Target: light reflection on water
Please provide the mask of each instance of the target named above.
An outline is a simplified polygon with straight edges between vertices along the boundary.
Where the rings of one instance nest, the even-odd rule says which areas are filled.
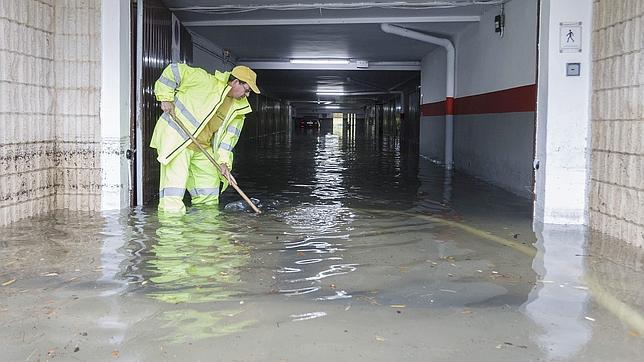
[[[69,300],[71,295],[80,297],[69,313],[100,311],[81,328],[108,330],[114,344],[136,349],[134,335],[174,344],[203,341],[209,345],[230,336],[241,336],[296,321],[298,326],[313,324],[324,330],[348,318],[354,322],[351,328],[371,336],[370,322],[377,319],[404,336],[400,343],[411,343],[421,336],[434,333],[434,338],[454,333],[453,350],[476,351],[476,345],[465,346],[457,342],[465,333],[484,341],[486,353],[508,340],[527,347],[517,359],[587,357],[587,351],[610,337],[626,333],[618,320],[606,318],[591,322],[583,317],[602,315],[593,301],[593,291],[581,288],[588,274],[611,285],[611,292],[637,306],[641,301],[641,279],[622,271],[618,257],[608,264],[585,258],[586,244],[563,241],[557,234],[541,232],[538,240],[531,229],[531,203],[475,179],[447,172],[431,163],[401,154],[396,144],[320,133],[242,145],[237,160],[238,181],[248,194],[262,201],[264,214],[258,215],[222,206],[239,200],[231,191],[224,195],[219,209],[194,209],[180,218],[159,215],[151,208],[99,215],[56,213],[5,229],[0,249],[0,283],[14,278],[18,281],[0,290],[6,303],[34,303],[21,298],[20,290],[42,291],[42,300]],[[512,248],[490,241],[489,234],[509,240],[524,248]],[[0,312],[0,324],[7,332],[21,316],[7,318]],[[425,339],[416,341],[420,361],[429,354]],[[416,330],[401,317],[407,312],[424,327]],[[570,263],[571,251],[582,256]],[[563,313],[559,303],[563,298],[568,304]],[[369,344],[357,348],[369,353]],[[529,247],[537,240],[537,250]]]

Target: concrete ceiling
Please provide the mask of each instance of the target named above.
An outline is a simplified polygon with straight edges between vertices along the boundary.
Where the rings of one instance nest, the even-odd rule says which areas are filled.
[[[389,23],[440,37],[452,38],[466,27],[477,21],[482,13],[494,6],[499,7],[502,0],[390,1],[355,2],[343,0],[273,0],[264,4],[254,0],[211,1],[207,0],[163,0],[188,29],[224,49],[229,49],[239,64],[248,64],[257,70],[259,84],[263,92],[275,98],[293,101],[298,110],[314,107],[319,97],[314,93],[322,86],[344,87],[345,92],[371,93],[354,97],[340,96],[333,97],[335,102],[357,108],[393,97],[387,92],[415,77],[420,83],[419,68],[421,59],[436,47],[432,45],[386,33],[380,30],[380,23]],[[289,64],[289,58],[336,58],[351,59],[351,64],[339,66]],[[367,60],[370,68],[356,69],[355,60]]]

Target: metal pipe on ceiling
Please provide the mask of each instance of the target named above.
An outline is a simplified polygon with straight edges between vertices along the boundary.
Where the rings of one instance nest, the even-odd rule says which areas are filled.
[[[267,26],[290,25],[311,25],[364,24],[397,23],[447,23],[470,22],[480,22],[480,16],[474,15],[453,15],[451,16],[416,16],[394,17],[355,17],[347,18],[343,17],[323,18],[296,18],[248,19],[231,19],[219,20],[215,19],[188,21],[183,22],[184,26],[193,27],[230,26]]]
[[[202,13],[213,13],[221,15],[243,13],[260,10],[283,11],[308,10],[349,10],[379,8],[384,9],[413,10],[420,10],[452,8],[476,5],[497,5],[501,4],[506,0],[432,0],[434,1],[412,2],[405,1],[375,2],[341,2],[313,3],[309,4],[305,3],[277,4],[232,4],[205,6],[197,6],[175,7],[169,9],[172,11],[182,11]]]

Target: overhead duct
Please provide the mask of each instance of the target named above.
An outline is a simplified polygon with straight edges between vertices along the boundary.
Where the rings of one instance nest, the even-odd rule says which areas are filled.
[[[503,4],[505,0],[432,0],[428,1],[394,1],[362,2],[330,2],[308,3],[266,4],[246,4],[199,6],[171,7],[170,11],[188,11],[198,13],[205,13],[223,15],[244,13],[263,10],[278,11],[317,10],[360,10],[377,8],[379,9],[412,10],[446,9],[476,5],[498,5]]]
[[[382,31],[392,34],[444,47],[447,53],[447,74],[446,89],[445,112],[445,166],[448,170],[453,168],[453,122],[454,106],[455,72],[455,48],[453,44],[449,39],[437,37],[393,25],[383,23],[381,26]]]

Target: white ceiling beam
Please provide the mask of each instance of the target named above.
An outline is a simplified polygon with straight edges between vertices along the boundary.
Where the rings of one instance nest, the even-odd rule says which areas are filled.
[[[425,16],[421,17],[368,17],[346,18],[305,18],[283,19],[241,19],[219,20],[187,21],[182,24],[189,27],[239,26],[256,26],[279,25],[316,25],[339,24],[370,24],[393,23],[401,24],[404,23],[441,23],[464,22],[480,22],[480,16]]]
[[[362,70],[366,71],[371,70],[388,70],[393,71],[397,70],[414,71],[420,71],[421,65],[419,61],[391,61],[375,62],[369,61],[369,66],[366,68],[358,67],[354,61],[348,64],[294,64],[287,61],[249,61],[239,60],[237,64],[242,64],[254,69],[272,69],[295,70]]]

